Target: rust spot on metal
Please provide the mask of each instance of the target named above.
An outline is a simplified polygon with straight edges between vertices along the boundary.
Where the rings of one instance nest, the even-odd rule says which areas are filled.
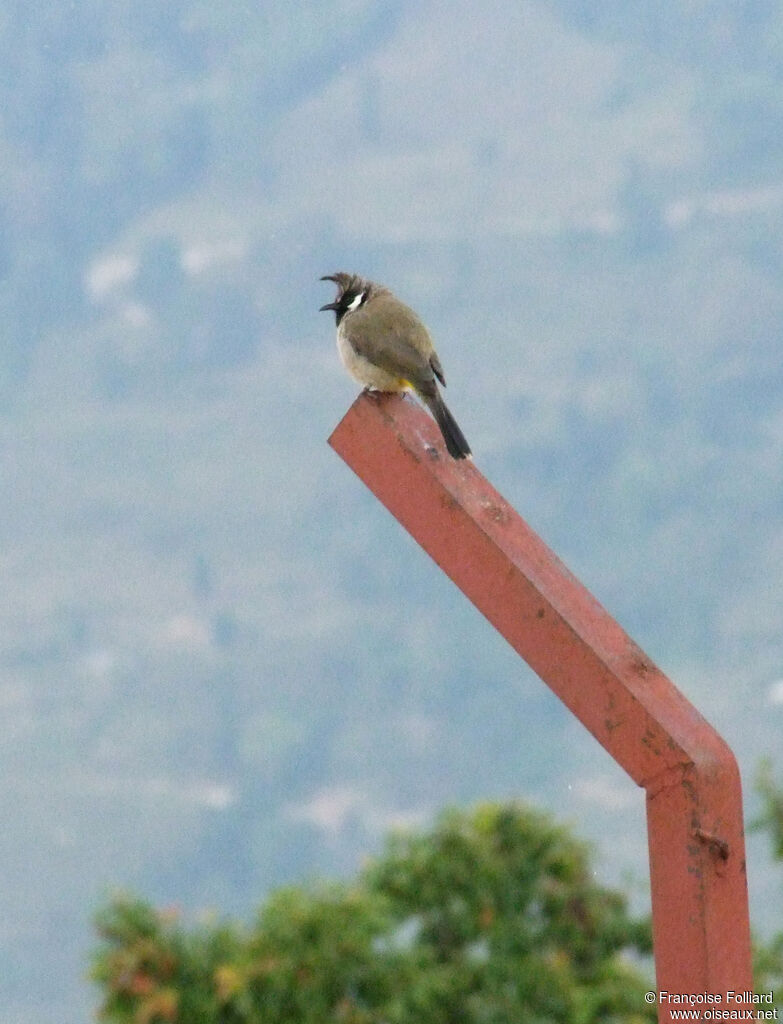
[[[500,524],[505,524],[509,522],[510,518],[508,511],[500,505],[494,504],[485,504],[483,509],[488,518],[494,522]]]
[[[657,732],[650,729],[647,729],[641,738],[641,743],[651,750],[656,756],[661,757],[662,751],[660,740],[660,736]]]
[[[698,840],[708,846],[710,853],[714,856],[723,861],[728,860],[730,851],[728,842],[716,835],[700,828],[696,828],[693,834]]]
[[[658,772],[652,777],[643,779],[640,784],[646,789],[650,798],[653,799],[659,794],[671,789],[682,786],[683,778],[683,770],[685,766],[681,765],[676,765]]]
[[[631,644],[630,657],[630,669],[636,676],[645,677],[656,671],[656,667],[650,660],[635,644]]]

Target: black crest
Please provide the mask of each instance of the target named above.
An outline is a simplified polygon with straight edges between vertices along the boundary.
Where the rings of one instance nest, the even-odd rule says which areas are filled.
[[[358,275],[344,272],[336,272],[335,274],[323,276],[321,280],[333,281],[337,286],[338,291],[335,301],[320,307],[321,311],[330,310],[335,312],[336,322],[338,326],[346,313],[354,311],[367,300],[375,286],[370,282]]]

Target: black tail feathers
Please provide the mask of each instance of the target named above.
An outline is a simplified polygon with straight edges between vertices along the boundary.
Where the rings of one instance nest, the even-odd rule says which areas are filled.
[[[437,390],[433,398],[427,397],[426,402],[436,421],[442,433],[449,454],[455,459],[464,459],[471,456],[471,450],[461,430]]]

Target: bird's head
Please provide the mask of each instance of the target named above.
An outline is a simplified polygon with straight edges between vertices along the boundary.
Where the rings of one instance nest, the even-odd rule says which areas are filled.
[[[345,315],[353,312],[359,308],[378,290],[378,286],[356,274],[352,274],[344,272],[337,272],[331,275],[322,276],[321,280],[333,281],[337,286],[337,294],[335,300],[320,307],[320,311],[334,311],[338,326]]]

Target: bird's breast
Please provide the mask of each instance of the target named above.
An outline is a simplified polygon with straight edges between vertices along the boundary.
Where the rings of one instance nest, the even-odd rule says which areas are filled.
[[[352,344],[348,335],[341,325],[337,332],[337,346],[341,361],[352,377],[365,387],[383,391],[394,392],[407,390],[410,386],[408,382],[376,365],[364,356],[358,353]]]

